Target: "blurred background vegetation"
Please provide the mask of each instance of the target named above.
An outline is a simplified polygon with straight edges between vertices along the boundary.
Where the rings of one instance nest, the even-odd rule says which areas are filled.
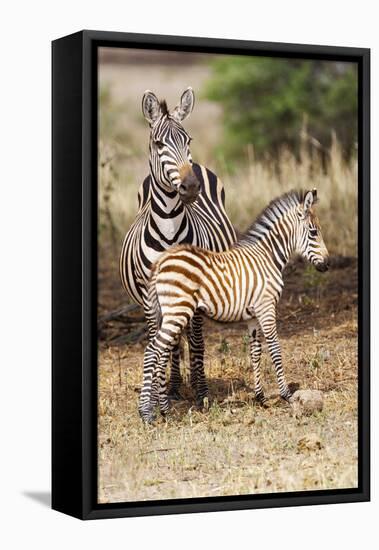
[[[356,66],[352,64],[333,62],[249,57],[223,57],[212,63],[212,75],[205,87],[207,99],[221,103],[223,111],[224,138],[219,147],[223,155],[241,160],[246,144],[253,144],[257,154],[279,156],[283,143],[298,155],[301,145],[301,132],[305,127],[316,144],[324,151],[331,146],[332,128],[338,137],[345,158],[349,158],[355,152],[357,136],[357,77]]]
[[[326,61],[257,57],[247,57],[156,51],[111,49],[101,50],[99,72],[99,234],[100,258],[118,258],[122,240],[137,212],[137,190],[148,172],[148,146],[149,128],[141,113],[141,99],[145,89],[152,89],[160,98],[166,98],[170,108],[174,108],[183,90],[190,85],[195,90],[196,100],[194,111],[184,125],[193,137],[192,154],[195,161],[207,166],[221,178],[225,186],[227,211],[233,223],[241,230],[248,226],[264,206],[276,196],[292,188],[318,188],[320,200],[318,210],[327,246],[333,254],[356,255],[357,222],[357,72],[355,64]]]

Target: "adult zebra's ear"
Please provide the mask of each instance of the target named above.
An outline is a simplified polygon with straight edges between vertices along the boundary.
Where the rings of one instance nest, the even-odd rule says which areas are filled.
[[[195,98],[193,90],[191,87],[188,87],[183,93],[181,97],[180,103],[174,110],[172,114],[173,118],[179,122],[181,122],[188,117],[191,113],[193,109],[195,101]]]
[[[146,120],[152,125],[159,117],[161,113],[161,110],[159,101],[155,94],[148,89],[144,94],[142,100],[142,108],[143,114]]]
[[[312,191],[308,191],[305,196],[304,198],[303,209],[305,214],[308,214],[311,208],[315,201],[315,196],[317,199],[317,192],[315,189]],[[313,194],[316,193],[315,195]]]

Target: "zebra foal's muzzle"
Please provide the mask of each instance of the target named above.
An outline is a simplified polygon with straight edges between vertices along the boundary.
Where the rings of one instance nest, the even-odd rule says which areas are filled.
[[[329,268],[329,258],[327,258],[323,261],[317,262],[315,265],[316,269],[320,272],[326,272]]]
[[[179,187],[179,195],[182,202],[186,204],[190,204],[194,202],[197,198],[199,194],[200,190],[200,183],[198,179],[192,169],[190,170],[186,170],[184,174],[181,174],[182,182]]]

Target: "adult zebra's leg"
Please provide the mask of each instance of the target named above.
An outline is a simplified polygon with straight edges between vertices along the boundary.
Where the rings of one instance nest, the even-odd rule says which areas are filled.
[[[180,371],[180,341],[173,349],[171,355],[171,371],[169,387],[168,394],[170,399],[174,400],[178,400],[182,397],[179,392],[179,389],[182,383],[182,377]]]
[[[277,333],[276,316],[276,305],[271,303],[270,305],[265,307],[264,310],[257,312],[257,317],[262,331],[267,343],[272,361],[273,361],[275,368],[280,395],[284,400],[289,401],[292,396],[292,393],[289,388],[286,381],[283,368],[280,344]]]
[[[152,342],[156,335],[158,329],[156,317],[154,311],[152,311],[147,300],[145,300],[144,310],[145,314],[146,321],[148,329],[148,341]],[[158,387],[155,368],[152,374],[150,394],[150,407],[153,412],[154,407],[158,405],[159,402]]]
[[[190,378],[191,386],[195,393],[197,405],[201,407],[205,406],[208,395],[208,387],[205,375],[204,366],[204,349],[203,326],[203,316],[199,313],[195,313],[188,328],[188,338],[190,358]]]
[[[264,404],[266,400],[263,390],[261,382],[261,372],[260,365],[262,349],[262,342],[261,344],[262,335],[260,327],[258,322],[254,319],[248,323],[248,327],[250,344],[250,353],[251,365],[253,370],[254,382],[254,389],[255,399],[262,404]]]

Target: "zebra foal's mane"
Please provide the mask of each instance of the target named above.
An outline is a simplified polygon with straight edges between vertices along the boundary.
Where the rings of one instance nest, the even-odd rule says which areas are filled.
[[[268,232],[274,228],[277,222],[295,207],[303,202],[307,191],[301,190],[292,190],[272,200],[262,211],[256,218],[252,224],[241,234],[236,244],[245,241],[256,243],[266,236]]]

